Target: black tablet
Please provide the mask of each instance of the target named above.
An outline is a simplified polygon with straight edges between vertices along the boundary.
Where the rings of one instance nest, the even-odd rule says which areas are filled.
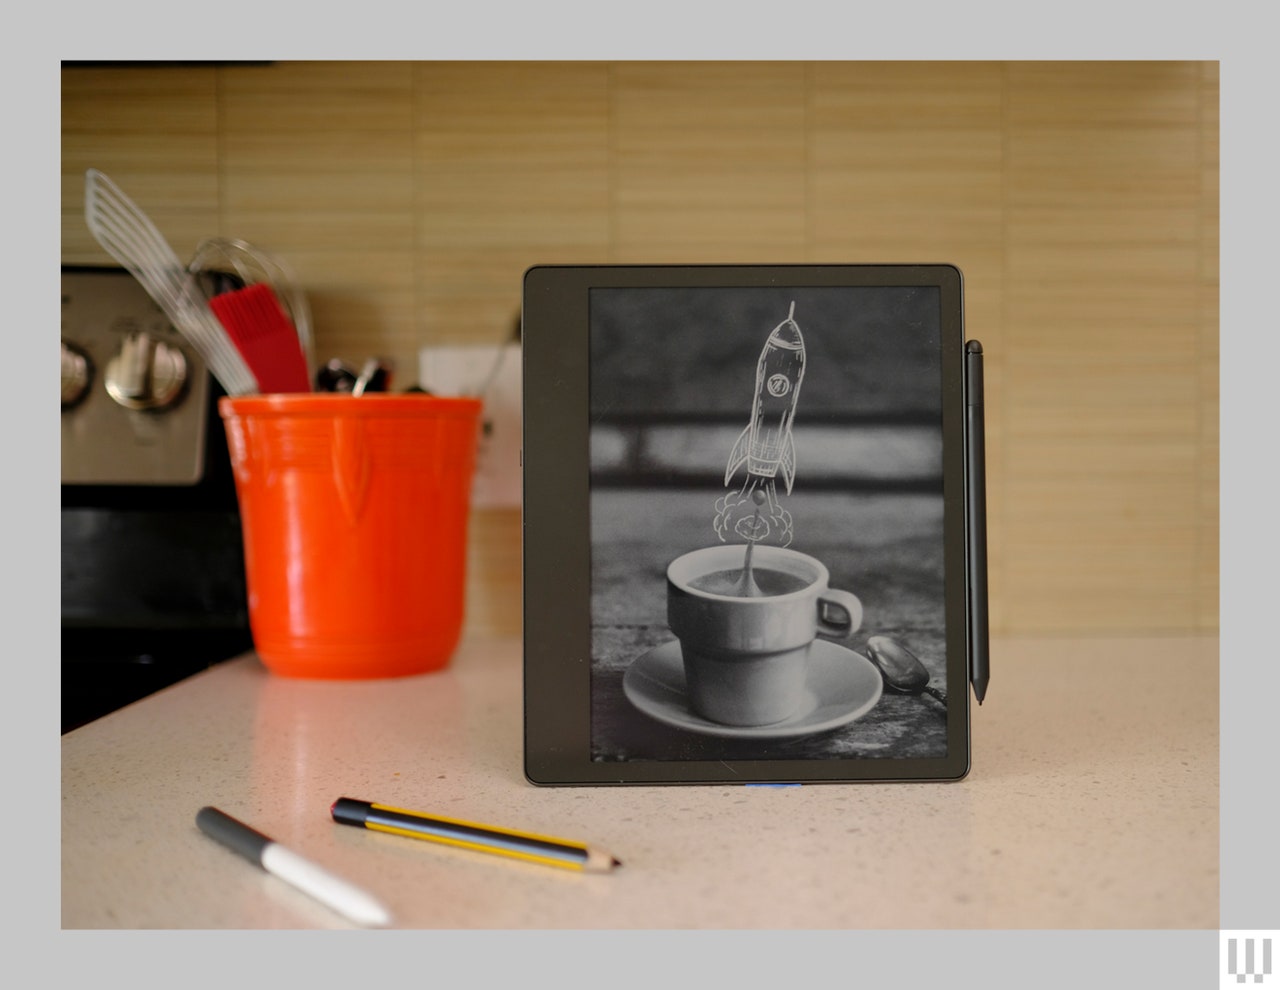
[[[535,785],[958,781],[970,765],[969,636],[973,623],[967,569],[965,348],[961,273],[951,265],[645,265],[537,266],[525,272],[523,295],[523,501],[525,773]]]

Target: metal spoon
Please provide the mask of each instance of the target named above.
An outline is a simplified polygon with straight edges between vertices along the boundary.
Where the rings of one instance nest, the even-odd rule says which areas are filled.
[[[742,574],[735,593],[740,597],[764,597],[764,593],[755,581],[752,566],[752,556],[756,540],[752,539],[748,542],[744,557],[744,564]],[[752,533],[756,532],[759,520],[760,507],[765,500],[765,494],[758,489],[751,494],[756,507],[753,519]]]
[[[908,694],[928,694],[945,705],[946,693],[929,685],[931,675],[921,661],[912,653],[898,642],[886,636],[877,635],[870,638],[866,645],[868,657],[880,671],[887,687],[896,692]]]

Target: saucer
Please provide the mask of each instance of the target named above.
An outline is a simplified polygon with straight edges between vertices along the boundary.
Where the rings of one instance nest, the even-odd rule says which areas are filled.
[[[702,734],[741,739],[777,739],[807,735],[843,726],[862,716],[878,702],[883,689],[882,675],[867,657],[829,640],[815,639],[810,652],[804,701],[798,711],[783,721],[760,726],[731,726],[707,720],[688,709],[682,655],[678,639],[661,645],[636,658],[623,677],[623,690],[629,701],[643,713],[670,726]]]

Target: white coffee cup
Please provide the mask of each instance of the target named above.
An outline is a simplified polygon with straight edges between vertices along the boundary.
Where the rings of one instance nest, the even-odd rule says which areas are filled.
[[[667,570],[668,625],[681,643],[689,705],[696,714],[719,723],[737,726],[760,726],[782,721],[794,714],[804,702],[809,652],[816,636],[839,640],[849,640],[862,624],[862,605],[850,592],[829,588],[829,570],[818,559],[788,548],[758,545],[752,550],[752,574],[763,595],[744,598],[735,586],[744,566],[746,546],[726,544],[693,550],[672,561]]]

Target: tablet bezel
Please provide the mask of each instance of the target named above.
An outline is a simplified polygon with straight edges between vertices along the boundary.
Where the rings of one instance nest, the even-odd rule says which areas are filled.
[[[538,265],[524,273],[522,320],[523,397],[524,773],[536,785],[695,784],[896,781],[952,781],[964,778],[970,767],[969,663],[967,641],[965,494],[964,320],[962,274],[950,264],[787,265]],[[591,665],[590,408],[589,295],[594,288],[675,287],[936,287],[940,292],[946,652],[948,693],[947,756],[934,759],[872,758],[592,762],[590,754]]]

